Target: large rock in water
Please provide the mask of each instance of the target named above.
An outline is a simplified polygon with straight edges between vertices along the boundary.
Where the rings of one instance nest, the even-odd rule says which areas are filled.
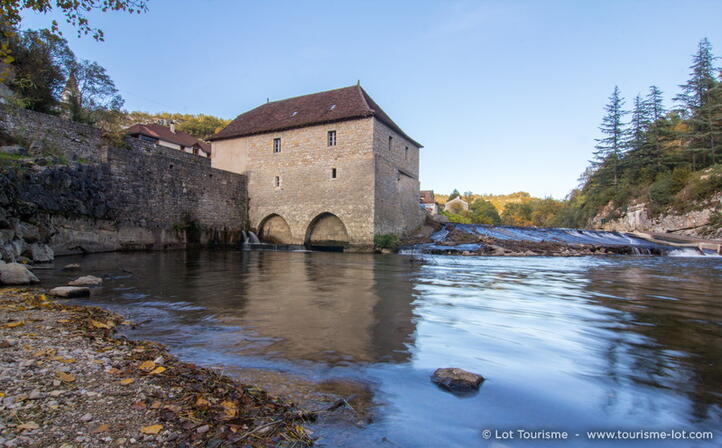
[[[54,260],[54,252],[47,244],[33,243],[30,247],[32,255],[33,262],[38,263],[46,263],[50,262]]]
[[[34,283],[38,283],[39,279],[24,265],[17,263],[0,264],[0,284],[7,285],[22,285]]]
[[[103,280],[101,278],[90,275],[86,276],[82,276],[68,283],[68,285],[73,286],[97,286],[101,285]]]
[[[81,297],[86,297],[90,295],[90,288],[86,287],[62,286],[64,287],[57,287],[50,290],[49,294],[53,296],[68,298]]]
[[[441,387],[453,392],[468,392],[478,390],[479,386],[484,380],[483,376],[469,372],[459,368],[438,368],[432,376],[432,381]]]

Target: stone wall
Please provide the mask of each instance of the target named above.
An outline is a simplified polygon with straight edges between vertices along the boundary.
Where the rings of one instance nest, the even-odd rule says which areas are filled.
[[[33,256],[32,245],[42,247],[46,244],[57,254],[135,249],[159,249],[185,246],[189,244],[235,244],[240,242],[241,233],[247,226],[246,177],[211,168],[209,159],[129,138],[119,148],[105,141],[99,130],[43,114],[0,107],[0,133],[7,139],[15,139],[17,144],[30,146],[28,157],[0,171],[0,255],[6,260]]]
[[[420,151],[418,147],[401,136],[380,121],[374,119],[375,186],[375,234],[382,235],[387,234],[402,235],[415,229],[421,225],[423,221],[424,214],[420,207],[419,159]],[[391,148],[389,148],[389,137],[391,137]]]

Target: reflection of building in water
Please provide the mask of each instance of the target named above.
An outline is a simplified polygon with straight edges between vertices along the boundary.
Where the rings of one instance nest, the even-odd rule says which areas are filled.
[[[593,269],[588,272],[590,282],[586,289],[596,301],[614,312],[598,312],[599,318],[596,324],[603,332],[614,331],[614,337],[604,336],[598,340],[609,342],[600,355],[606,360],[607,376],[616,384],[631,381],[641,385],[676,391],[687,396],[691,400],[693,420],[706,419],[722,410],[722,370],[717,361],[722,359],[722,336],[719,325],[722,320],[722,306],[718,301],[722,280],[707,272],[704,266],[688,266],[681,270],[674,265],[666,264],[659,267],[651,266],[640,267],[625,265]],[[645,405],[643,397],[634,397],[636,409],[646,406],[652,411],[658,411],[655,399]]]
[[[408,272],[408,261],[400,257],[375,257],[371,255],[311,254],[266,253],[249,253],[244,284],[246,301],[235,323],[253,332],[260,338],[273,338],[273,342],[260,350],[266,353],[277,352],[283,358],[322,361],[331,363],[388,361],[399,362],[407,360],[409,356],[407,345],[412,340],[415,327],[412,317],[413,288],[411,282],[400,282],[394,276],[400,265]],[[224,321],[236,320],[226,315]]]

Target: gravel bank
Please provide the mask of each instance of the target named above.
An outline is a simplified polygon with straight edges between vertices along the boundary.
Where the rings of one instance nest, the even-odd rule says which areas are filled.
[[[216,372],[179,361],[161,345],[144,341],[132,341],[114,334],[118,325],[132,325],[120,316],[96,307],[71,306],[48,300],[41,289],[0,289],[0,447],[96,447],[119,446],[150,447],[305,446],[311,445],[311,439],[301,425],[314,417],[254,387],[241,384]]]

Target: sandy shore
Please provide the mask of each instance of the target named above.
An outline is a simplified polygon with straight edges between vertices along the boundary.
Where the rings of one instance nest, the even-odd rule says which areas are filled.
[[[179,361],[161,345],[144,341],[132,341],[114,334],[116,326],[131,324],[118,315],[96,307],[72,306],[49,300],[40,289],[0,289],[0,447],[95,447],[118,446],[154,447],[308,446],[312,441],[302,425],[314,417],[257,388],[239,383],[214,371]]]

